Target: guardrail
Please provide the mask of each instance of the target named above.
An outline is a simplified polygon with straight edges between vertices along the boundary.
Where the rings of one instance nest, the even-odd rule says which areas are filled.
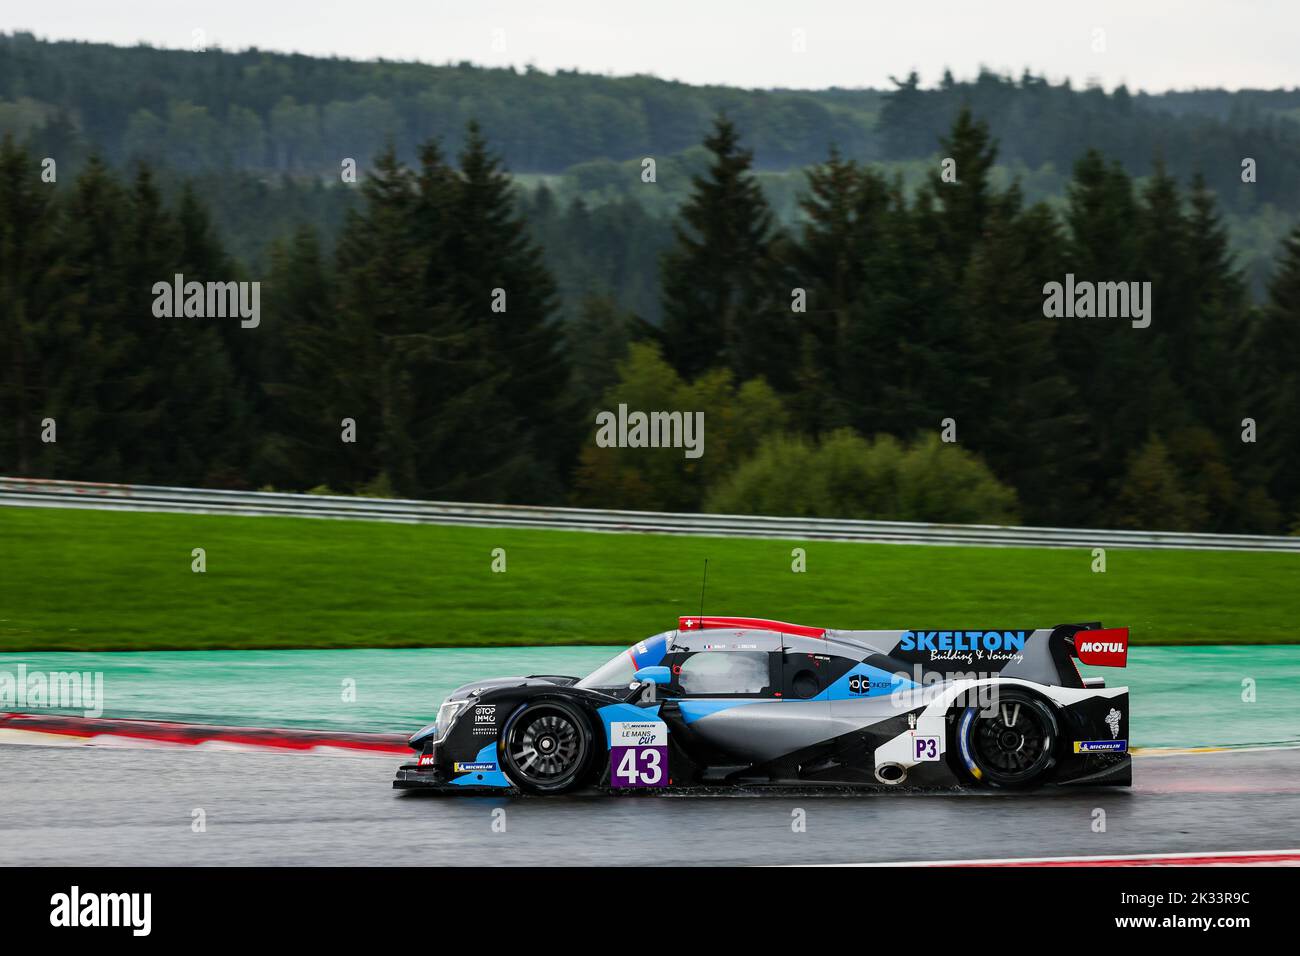
[[[605,510],[218,490],[0,477],[0,505],[164,512],[343,519],[492,527],[533,528],[599,532],[677,534],[702,536],[924,544],[1080,548],[1122,548],[1300,552],[1300,537],[1261,536],[1003,526]]]

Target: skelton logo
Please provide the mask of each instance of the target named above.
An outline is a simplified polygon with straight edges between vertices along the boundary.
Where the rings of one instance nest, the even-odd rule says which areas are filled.
[[[1126,667],[1129,636],[1128,628],[1079,631],[1075,636],[1075,646],[1079,660],[1086,664],[1099,666]]]
[[[903,634],[899,646],[901,651],[922,651],[939,652],[962,651],[1013,652],[1023,651],[1026,638],[1025,631],[973,631],[908,631]]]

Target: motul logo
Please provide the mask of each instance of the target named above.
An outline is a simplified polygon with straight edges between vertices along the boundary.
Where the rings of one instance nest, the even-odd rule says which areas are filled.
[[[1076,636],[1076,652],[1079,660],[1086,664],[1101,666],[1123,667],[1127,664],[1128,632],[1127,628],[1099,630],[1088,632],[1088,638],[1084,640],[1082,634]]]
[[[1093,651],[1103,652],[1120,653],[1124,651],[1126,646],[1122,643],[1116,642],[1085,642],[1080,647],[1080,651],[1095,652]]]

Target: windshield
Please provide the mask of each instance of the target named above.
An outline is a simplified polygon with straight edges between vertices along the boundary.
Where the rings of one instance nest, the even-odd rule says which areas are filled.
[[[664,632],[639,643],[621,652],[577,683],[578,687],[610,687],[623,686],[631,682],[634,674],[638,669],[659,664],[665,656],[670,636],[674,632]]]

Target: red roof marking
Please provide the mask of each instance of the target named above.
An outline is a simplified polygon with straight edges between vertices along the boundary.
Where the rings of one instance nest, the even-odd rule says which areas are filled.
[[[704,629],[753,629],[773,631],[800,636],[824,638],[826,629],[771,620],[741,617],[684,616],[679,618],[679,628],[683,630]]]

